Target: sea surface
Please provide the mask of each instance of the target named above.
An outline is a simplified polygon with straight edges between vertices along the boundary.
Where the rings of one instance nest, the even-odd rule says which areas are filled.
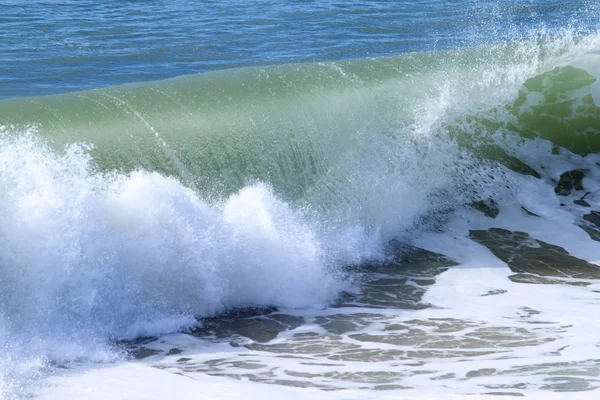
[[[538,399],[596,399],[600,394],[600,39],[600,4],[596,1],[473,1],[150,1],[0,0],[0,399],[271,399],[482,399],[517,396]]]

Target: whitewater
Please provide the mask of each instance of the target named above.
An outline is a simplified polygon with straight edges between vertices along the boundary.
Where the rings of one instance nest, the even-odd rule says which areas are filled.
[[[600,321],[597,317],[600,294],[600,33],[568,27],[550,32],[539,27],[504,42],[380,57],[243,66],[161,80],[34,97],[13,97],[0,100],[0,398],[81,399],[238,398],[488,398],[492,395],[550,399],[596,398],[600,382]]]

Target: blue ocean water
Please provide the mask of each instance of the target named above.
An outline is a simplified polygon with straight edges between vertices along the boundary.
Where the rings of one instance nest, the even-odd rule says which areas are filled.
[[[430,51],[500,42],[539,33],[541,29],[555,31],[572,25],[581,30],[596,27],[595,1],[531,0],[490,0],[344,1],[231,0],[221,1],[150,1],[36,0],[26,1],[4,0],[0,2],[0,98],[46,95],[166,78],[228,68],[308,61],[325,61],[398,55],[408,52]]]

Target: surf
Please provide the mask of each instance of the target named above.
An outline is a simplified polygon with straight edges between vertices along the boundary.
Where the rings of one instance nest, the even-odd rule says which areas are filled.
[[[381,263],[395,256],[393,243],[407,243],[430,232],[451,232],[452,224],[481,201],[498,207],[500,221],[515,204],[541,217],[551,219],[538,204],[568,171],[585,170],[586,201],[597,206],[598,101],[599,35],[565,36],[483,47],[382,58],[237,69],[47,97],[11,99],[0,101],[0,273],[2,371],[4,386],[18,386],[51,366],[87,360],[110,362],[123,356],[117,341],[196,328],[202,318],[240,307],[323,308],[343,292],[357,290],[348,267]],[[569,250],[588,259],[593,255],[573,246]],[[573,222],[582,223],[583,216],[574,212]]]

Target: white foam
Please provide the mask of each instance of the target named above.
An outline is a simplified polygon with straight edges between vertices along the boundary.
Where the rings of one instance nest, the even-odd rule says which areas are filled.
[[[45,388],[37,393],[36,398],[48,400],[62,398],[92,400],[96,399],[109,400],[145,400],[175,398],[184,400],[201,398],[210,400],[233,399],[283,398],[290,399],[334,399],[347,400],[372,399],[395,400],[400,398],[406,400],[458,400],[463,399],[486,400],[491,397],[487,395],[468,394],[468,396],[436,392],[432,390],[419,393],[412,391],[402,391],[400,396],[397,392],[373,392],[369,393],[359,390],[325,391],[309,388],[295,388],[261,384],[244,381],[213,377],[197,374],[193,379],[139,364],[120,364],[115,366],[85,370],[74,374],[55,377],[49,380]],[[527,399],[550,400],[563,400],[565,393],[527,394]],[[576,398],[582,400],[595,399],[598,394],[591,392],[578,392]]]
[[[112,362],[118,355],[106,341],[179,331],[197,324],[196,316],[209,316],[230,308],[252,306],[321,307],[333,299],[342,286],[323,253],[323,246],[316,234],[303,220],[302,214],[277,199],[268,186],[259,183],[244,188],[221,204],[209,204],[175,180],[155,173],[140,172],[106,175],[93,172],[88,155],[81,147],[73,146],[62,155],[51,151],[29,134],[18,138],[0,137],[0,236],[2,243],[0,250],[0,292],[2,308],[0,341],[3,357],[0,375],[9,380],[29,379],[49,359],[58,363],[81,359]]]

